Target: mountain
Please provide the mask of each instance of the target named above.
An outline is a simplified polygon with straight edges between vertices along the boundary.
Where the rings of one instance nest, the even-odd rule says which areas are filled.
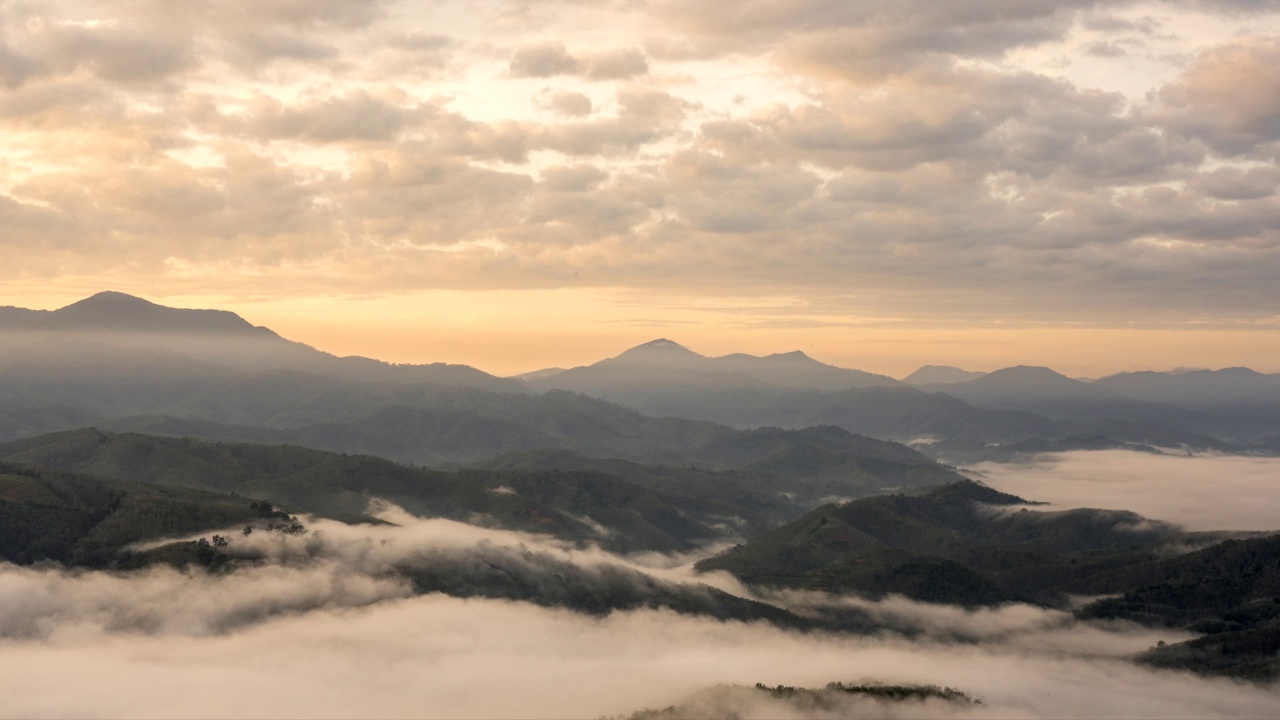
[[[1191,409],[1237,411],[1243,408],[1254,411],[1267,410],[1280,414],[1280,377],[1262,374],[1247,368],[1236,367],[1219,370],[1188,370],[1180,372],[1141,372],[1121,373],[1098,379],[1093,384],[1129,398],[1155,403],[1165,403]]]
[[[22,564],[45,561],[91,567],[106,567],[130,543],[158,537],[179,535],[252,523],[263,518],[263,511],[246,498],[181,487],[159,487],[125,479],[107,479],[52,469],[0,462],[0,560]]]
[[[1273,682],[1280,677],[1280,579],[1280,534],[1266,537],[1230,540],[1190,553],[1158,561],[1133,572],[1132,588],[1120,596],[1097,600],[1077,612],[1083,618],[1120,619],[1166,627],[1183,627],[1206,636],[1191,641],[1154,648],[1139,659],[1154,666]]]
[[[53,311],[31,310],[8,306],[0,308],[0,330],[71,331],[150,333],[179,333],[279,337],[265,327],[255,327],[230,311],[181,309],[162,306],[124,293],[105,291]]]
[[[725,426],[688,419],[651,417],[606,401],[562,391],[509,393],[441,383],[416,382],[413,374],[398,382],[354,380],[294,369],[257,370],[235,367],[168,350],[99,343],[76,337],[42,337],[35,340],[38,352],[19,343],[0,348],[0,441],[90,425],[108,429],[265,443],[292,443],[325,450],[378,455],[403,462],[439,465],[477,462],[497,454],[552,449],[661,464],[722,463],[727,458],[704,456],[702,448],[742,432]],[[754,454],[738,464],[762,460],[764,455]],[[642,352],[664,352],[664,348],[645,348]],[[851,444],[853,435],[842,433]]]
[[[189,488],[259,499],[307,512],[329,515],[362,514],[373,497],[389,500],[420,516],[466,520],[481,517],[502,528],[548,533],[571,541],[600,540],[615,550],[683,551],[718,538],[721,534],[688,517],[658,494],[604,475],[535,473],[448,473],[412,468],[374,457],[341,455],[291,446],[241,445],[83,430],[57,434],[0,446],[0,458],[29,467],[87,474],[112,479],[131,478],[160,486]],[[604,538],[595,528],[608,528]]]
[[[572,541],[596,540],[615,550],[683,551],[745,531],[760,532],[795,518],[834,495],[859,497],[894,487],[913,487],[954,481],[957,476],[910,449],[829,429],[819,437],[776,430],[772,443],[754,442],[743,448],[712,445],[710,464],[722,471],[653,467],[619,461],[595,460],[567,452],[544,451],[492,460],[479,468],[447,472],[408,467],[378,457],[330,453],[296,446],[208,442],[88,429],[58,433],[0,444],[0,462],[252,497],[304,511],[329,515],[359,515],[373,497],[384,498],[420,515],[465,520],[481,516],[502,527],[550,533]],[[842,472],[839,476],[785,465],[786,450],[823,444]],[[761,461],[778,466],[752,469]]]
[[[920,389],[946,393],[978,407],[996,410],[1012,410],[1035,413],[1056,422],[1059,434],[1055,437],[1106,434],[1114,440],[1176,447],[1183,444],[1196,447],[1198,435],[1232,444],[1250,444],[1280,429],[1280,405],[1272,412],[1256,412],[1238,400],[1229,400],[1211,409],[1188,407],[1155,400],[1156,395],[1133,397],[1123,392],[1123,383],[1103,379],[1086,383],[1066,377],[1048,368],[1019,366],[995,371],[977,379],[958,383],[923,385]],[[1112,435],[1103,425],[1128,425],[1129,431],[1122,435]],[[1169,444],[1157,438],[1185,438]],[[1170,376],[1175,381],[1185,375]]]
[[[739,353],[713,358],[716,365],[728,371],[741,373],[779,387],[801,390],[839,391],[851,388],[874,387],[893,387],[900,384],[889,377],[858,370],[842,368],[819,362],[799,350],[760,357]]]
[[[977,379],[987,373],[968,371],[951,366],[924,365],[906,377],[902,379],[903,383],[915,386],[933,384],[952,384]]]
[[[101,569],[122,573],[161,563],[186,567],[192,578],[199,578],[198,568],[227,574],[239,568],[281,562],[281,558],[239,544],[240,537],[267,531],[299,536],[308,532],[307,525],[271,504],[244,497],[0,462],[0,562]],[[667,582],[630,568],[609,564],[580,565],[544,552],[483,542],[463,552],[406,552],[376,568],[377,578],[400,577],[416,593],[443,593],[459,597],[503,598],[598,615],[626,609],[655,607],[727,620],[765,621],[793,629],[811,629],[821,624],[771,605],[737,597],[701,584]],[[567,511],[550,509],[545,500],[527,499],[505,487],[500,493],[478,483],[471,495],[493,499],[489,509],[513,508],[509,516],[531,531],[544,533],[573,526],[556,524]],[[295,465],[296,456],[267,454],[268,466],[247,464],[238,468],[241,482],[270,478],[282,483],[317,466]],[[632,487],[613,499],[619,515],[653,513],[660,509]],[[862,614],[852,610],[836,625],[824,620],[827,629],[869,630],[874,625]],[[317,533],[298,562],[321,560],[333,550]],[[306,484],[322,484],[335,465],[325,461],[326,470],[306,476]],[[165,539],[218,530],[228,534],[193,541]],[[254,459],[234,448],[216,447],[216,451],[241,461]],[[149,449],[160,455],[165,449],[126,439],[132,450]],[[183,471],[194,467],[179,463],[168,468],[184,478]],[[680,523],[680,517],[668,510],[667,523]],[[150,549],[133,547],[138,541],[151,541]],[[371,518],[357,517],[352,521],[379,523]]]
[[[1074,380],[1045,367],[1017,366],[998,370],[974,379],[960,382],[937,385],[922,385],[922,389],[945,392],[966,401],[980,406],[1016,409],[1028,409],[1029,405],[1055,401],[1073,401],[1110,399],[1118,396],[1089,384]]]
[[[1117,569],[1152,561],[1166,543],[1188,539],[1182,532],[1126,512],[1091,510],[1047,512],[1025,507],[1028,501],[967,481],[922,490],[919,494],[880,495],[817,509],[799,519],[698,564],[698,570],[726,570],[751,585],[803,588],[881,596],[892,592],[923,601],[970,605],[988,605],[1014,601],[1062,605],[1067,594],[1102,593],[1127,588]]]
[[[565,368],[554,367],[552,368],[546,368],[514,376],[514,378],[527,381],[548,378],[558,374],[564,372]]]
[[[759,357],[740,353],[719,357],[703,356],[673,341],[664,338],[648,342],[591,365],[549,374],[538,373],[525,376],[533,387],[540,389],[562,389],[585,393],[626,403],[626,399],[649,394],[668,394],[684,390],[781,388],[811,390],[838,390],[855,387],[897,386],[897,380],[863,371],[841,368],[819,362],[798,351]]]
[[[772,426],[795,429],[816,425],[834,425],[854,433],[901,441],[915,440],[923,436],[955,437],[988,442],[1001,442],[1056,435],[1056,428],[1049,420],[1026,413],[984,410],[941,394],[923,392],[887,377],[826,365],[798,351],[761,357],[737,354],[714,358],[702,356],[672,341],[660,338],[598,363],[528,380],[534,389],[562,388],[615,402],[647,414],[711,421],[741,428]]]
[[[220,310],[197,310],[166,307],[119,292],[102,292],[57,310],[47,311],[8,307],[0,308],[0,335],[6,346],[0,354],[0,371],[11,365],[28,366],[63,361],[68,357],[91,357],[104,351],[118,356],[132,354],[128,362],[141,363],[152,353],[245,371],[297,370],[345,380],[377,382],[430,383],[484,388],[498,391],[526,392],[522,382],[499,378],[467,366],[438,363],[423,365],[398,365],[361,357],[338,357],[283,338],[268,328],[254,326],[234,313]]]
[[[102,293],[52,312],[0,307],[0,440],[87,426],[245,441],[298,443],[322,449],[382,455],[399,461],[437,464],[477,462],[495,454],[552,449],[656,463],[703,462],[690,453],[708,434],[723,433],[689,421],[706,421],[736,428],[835,426],[851,433],[907,442],[936,438],[986,444],[1102,436],[1119,443],[1270,453],[1269,438],[1280,432],[1280,405],[1267,405],[1276,378],[1241,369],[1113,378],[1082,384],[1045,368],[1008,368],[967,381],[914,387],[885,377],[824,364],[798,351],[760,357],[742,354],[708,358],[665,338],[652,341],[590,366],[503,379],[460,365],[396,365],[359,357],[340,358],[288,340],[224,311],[169,308],[119,293]],[[1163,397],[1205,406],[1195,409],[1155,400]],[[611,402],[665,420],[629,415]]]

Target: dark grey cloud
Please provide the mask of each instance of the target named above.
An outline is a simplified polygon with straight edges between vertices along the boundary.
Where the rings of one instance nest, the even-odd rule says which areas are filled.
[[[233,54],[228,56],[239,68],[255,73],[264,65],[276,60],[293,60],[303,62],[332,59],[338,55],[338,49],[325,41],[290,32],[250,30],[232,37]]]
[[[393,34],[387,42],[393,47],[404,50],[432,53],[455,45],[455,41],[447,36],[416,31]]]
[[[4,43],[3,35],[0,35],[0,85],[12,88],[22,84],[25,80],[38,72],[39,66],[33,59],[10,48]]]
[[[554,42],[526,46],[517,50],[510,61],[510,73],[516,77],[546,78],[561,75],[579,75],[590,80],[619,80],[630,79],[647,73],[649,69],[645,56],[640,50],[633,48],[605,50],[576,56],[570,53],[562,43]]]
[[[650,70],[643,53],[639,49],[628,48],[626,49],[610,50],[588,55],[585,61],[585,78],[592,80],[620,80],[634,78],[645,74]]]
[[[394,140],[405,128],[431,110],[415,108],[405,108],[362,91],[352,91],[342,96],[309,102],[301,102],[287,106],[279,102],[264,99],[257,104],[243,123],[248,133],[267,138],[292,138],[318,143],[329,143],[348,140]]]
[[[1223,200],[1253,200],[1273,196],[1280,191],[1280,168],[1272,166],[1259,166],[1245,169],[1229,167],[1194,174],[1188,180],[1189,187],[1205,197]]]
[[[1092,0],[1013,4],[992,0],[955,3],[936,3],[925,0],[878,0],[856,3],[829,3],[818,0],[800,0],[796,2],[777,1],[742,4],[727,9],[713,4],[661,2],[654,12],[684,34],[684,39],[664,39],[652,43],[652,50],[686,56],[713,55],[777,45],[779,36],[788,38],[783,48],[784,61],[807,71],[865,81],[932,63],[949,54],[994,58],[1013,48],[1033,45],[1062,37],[1070,27],[1076,10],[1093,6]]]
[[[521,48],[513,55],[510,65],[511,74],[517,77],[548,77],[579,72],[580,63],[578,59],[570,55],[562,43],[548,43]]]
[[[594,109],[591,99],[581,93],[571,91],[555,90],[549,90],[540,97],[543,106],[561,115],[573,117],[579,117],[590,115]]]
[[[597,186],[608,177],[607,173],[592,165],[581,164],[573,166],[560,166],[549,168],[543,172],[543,179],[549,189],[558,192],[580,192],[592,189]]]

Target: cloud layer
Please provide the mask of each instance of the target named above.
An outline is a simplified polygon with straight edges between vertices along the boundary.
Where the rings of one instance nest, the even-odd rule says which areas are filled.
[[[88,3],[48,1],[0,4],[0,249],[15,283],[67,282],[90,277],[249,293],[498,288],[600,287],[792,294],[830,314],[1115,323],[1133,317],[1205,324],[1274,323],[1280,262],[1280,209],[1274,167],[1280,140],[1280,106],[1271,69],[1280,51],[1280,11],[1270,3],[1145,5],[1092,3],[762,2],[735,7],[661,2],[584,8],[576,4],[258,3]],[[1098,77],[1132,77],[1143,91],[1117,91]]]
[[[652,574],[653,579],[674,583],[691,578],[684,558],[625,558],[571,548],[545,538],[409,517],[388,508],[401,527],[351,527],[312,519],[308,536],[232,536],[230,551],[267,557],[261,565],[210,575],[161,569],[126,575],[0,566],[0,691],[8,700],[0,710],[4,717],[98,716],[103,717],[595,717],[665,707],[696,695],[696,702],[739,703],[698,693],[718,684],[782,684],[820,687],[831,681],[949,685],[984,701],[973,709],[933,703],[898,709],[864,703],[859,711],[883,717],[1256,717],[1272,715],[1280,705],[1277,690],[1140,668],[1123,659],[1160,641],[1179,641],[1184,635],[1120,624],[1080,624],[1065,613],[1020,605],[974,611],[889,598],[878,602],[808,593],[784,593],[767,599],[797,611],[854,607],[913,635],[841,635],[783,630],[764,623],[727,622],[657,610],[617,612],[601,617],[510,601],[413,594],[408,584],[388,571],[393,564],[433,557],[488,562],[535,552],[589,574],[604,564]],[[753,714],[770,715],[778,705],[747,703]],[[731,591],[744,592],[730,580],[711,578]],[[549,568],[545,581],[554,585],[557,570]]]
[[[1280,505],[1280,461],[1275,458],[1207,455],[1200,457],[1157,456],[1120,450],[1108,451],[1082,451],[1047,455],[1034,465],[982,463],[975,467],[976,477],[998,489],[1032,500],[1050,502],[1063,509],[1084,507],[1131,510],[1149,518],[1175,523],[1193,531],[1231,530],[1242,531],[1280,531],[1280,520],[1272,510]]]

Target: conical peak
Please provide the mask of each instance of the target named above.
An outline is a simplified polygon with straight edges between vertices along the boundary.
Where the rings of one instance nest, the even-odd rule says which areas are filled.
[[[197,310],[167,307],[124,293],[113,291],[103,291],[50,313],[53,328],[72,330],[190,333],[252,333],[260,335],[270,331],[260,331],[234,313],[222,310]]]
[[[809,356],[802,351],[796,350],[794,351],[780,353],[776,353],[766,356],[767,358],[781,360],[812,360]]]
[[[623,355],[627,355],[633,353],[641,354],[664,353],[687,355],[697,355],[696,353],[673,341],[663,338],[659,338],[634,347],[624,352]]]
[[[617,356],[614,360],[638,361],[647,363],[654,362],[673,362],[703,360],[702,356],[675,342],[665,338],[659,338],[631,348]]]
[[[153,303],[141,298],[117,291],[103,291],[66,306],[60,309],[65,310],[76,308],[96,308],[161,307]]]
[[[993,379],[1007,378],[1030,379],[1071,379],[1047,367],[1021,365],[1000,369],[989,374],[985,377]]]
[[[642,344],[631,349],[672,349],[688,351],[688,349],[671,340],[664,338],[660,338]]]

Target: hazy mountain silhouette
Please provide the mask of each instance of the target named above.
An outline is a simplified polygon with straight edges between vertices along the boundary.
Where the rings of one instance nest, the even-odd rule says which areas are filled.
[[[989,407],[996,406],[1025,408],[1028,404],[1046,401],[1111,399],[1119,396],[1091,384],[1074,380],[1045,367],[1015,366],[994,371],[967,381],[937,385],[922,385],[922,389],[942,391],[969,402]]]
[[[438,363],[423,365],[398,365],[361,357],[338,357],[286,339],[267,328],[255,326],[229,311],[180,309],[163,306],[119,292],[102,292],[57,310],[47,311],[8,307],[0,308],[0,334],[9,345],[0,362],[24,361],[39,364],[71,355],[94,356],[104,350],[116,356],[125,351],[138,352],[134,362],[147,363],[146,353],[174,354],[208,364],[252,371],[292,369],[348,380],[395,382],[420,382],[477,387],[512,392],[526,391],[519,381],[499,378],[467,366]]]
[[[215,334],[238,335],[257,338],[263,336],[280,337],[267,328],[254,326],[232,312],[220,310],[181,309],[162,306],[140,298],[114,291],[104,291],[56,310],[49,311],[0,306],[0,330],[21,330]]]
[[[1036,413],[1057,422],[1063,432],[1073,435],[1099,435],[1098,423],[1112,422],[1126,424],[1131,432],[1112,439],[1152,444],[1165,444],[1156,438],[1182,434],[1187,437],[1177,444],[1196,444],[1195,436],[1204,435],[1238,444],[1252,443],[1280,428],[1280,403],[1272,411],[1259,413],[1244,405],[1243,394],[1214,406],[1211,411],[1157,400],[1157,392],[1131,394],[1125,391],[1145,384],[1122,377],[1116,380],[1103,379],[1086,383],[1066,377],[1048,368],[1018,366],[998,370],[973,380],[951,384],[924,385],[921,389],[945,392],[977,407],[999,410],[1016,410]],[[1190,387],[1204,374],[1194,372],[1180,375],[1164,375],[1163,379],[1173,387]],[[1269,377],[1245,371],[1242,375],[1270,389]]]
[[[541,389],[565,389],[617,400],[641,395],[679,392],[686,388],[702,391],[714,388],[755,389],[771,387],[812,390],[839,390],[858,387],[894,386],[900,383],[886,376],[833,366],[817,361],[798,351],[759,357],[740,353],[719,357],[704,356],[664,338],[648,342],[591,365],[549,374],[532,373],[525,376],[531,386]]]
[[[953,366],[925,365],[902,379],[903,383],[917,386],[931,384],[949,384],[963,382],[979,378],[987,373],[968,371]]]
[[[627,415],[622,409],[560,392],[564,388],[652,415],[713,422],[735,428],[836,426],[853,433],[901,441],[931,438],[994,444],[1103,435],[1116,442],[1223,450],[1247,444],[1249,452],[1271,452],[1269,438],[1280,432],[1280,379],[1245,369],[1122,374],[1085,384],[1045,368],[1013,367],[964,381],[913,386],[886,377],[820,363],[801,352],[705,357],[664,337],[591,365],[566,370],[548,369],[505,380],[460,364],[396,365],[361,357],[340,358],[288,340],[226,311],[169,308],[120,293],[104,292],[52,312],[0,307],[0,438],[13,438],[90,424],[164,433],[183,423],[215,438],[298,443],[327,449],[372,453],[410,462],[469,464],[498,453],[553,449],[646,461],[683,462],[707,432],[705,427]],[[964,371],[927,365],[908,379],[953,378]],[[514,399],[542,389],[540,398]],[[674,440],[676,426],[690,438]]]
[[[1191,370],[1179,372],[1142,372],[1120,373],[1095,380],[1094,385],[1127,397],[1150,402],[1165,403],[1193,409],[1213,410],[1266,409],[1280,410],[1280,377],[1259,373],[1247,368],[1236,367],[1217,370]]]

